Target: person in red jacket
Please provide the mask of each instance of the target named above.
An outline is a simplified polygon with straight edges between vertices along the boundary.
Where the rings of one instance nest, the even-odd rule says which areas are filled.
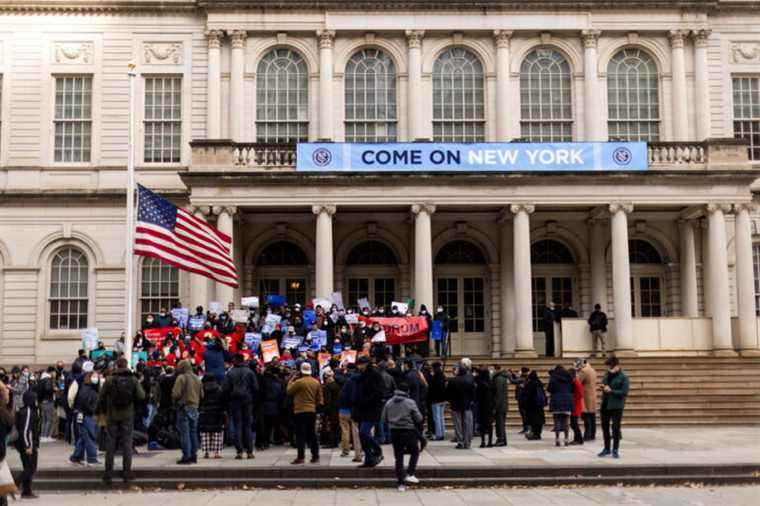
[[[577,421],[582,415],[585,410],[584,401],[584,387],[577,375],[577,371],[575,369],[571,369],[571,375],[573,379],[573,410],[571,413],[571,428],[573,432],[573,441],[568,444],[573,445],[582,445],[584,441],[582,432]]]

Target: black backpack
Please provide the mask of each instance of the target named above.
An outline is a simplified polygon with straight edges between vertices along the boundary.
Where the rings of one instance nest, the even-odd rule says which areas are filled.
[[[114,379],[111,391],[111,402],[113,407],[120,408],[125,408],[129,406],[133,403],[135,390],[133,379],[131,377],[122,375],[117,375]]]

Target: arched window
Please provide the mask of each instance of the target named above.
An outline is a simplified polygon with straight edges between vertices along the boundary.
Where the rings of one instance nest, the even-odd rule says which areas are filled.
[[[630,141],[655,141],[659,139],[660,116],[659,111],[659,84],[657,67],[652,57],[638,48],[625,48],[615,54],[608,64],[607,73],[608,101],[608,122],[609,138]]]
[[[629,261],[633,264],[662,264],[663,262],[661,255],[653,245],[645,240],[637,239],[629,240]]]
[[[347,256],[346,265],[395,265],[398,263],[394,252],[385,244],[379,241],[369,240],[361,243],[354,247]]]
[[[485,106],[484,73],[482,64],[474,54],[466,49],[458,47],[452,47],[443,52],[433,64],[433,137],[436,142],[476,142],[485,140]]]
[[[142,265],[141,280],[140,303],[141,313],[143,316],[150,313],[157,313],[163,308],[170,309],[179,305],[179,272],[177,268],[167,264],[162,263],[160,260],[152,258],[146,258]]]
[[[487,264],[486,259],[481,249],[471,242],[463,240],[455,240],[446,244],[437,254],[435,260],[435,264]]]
[[[258,64],[256,80],[257,85],[256,106],[256,133],[258,142],[288,143],[308,140],[309,109],[308,102],[309,78],[307,64],[301,55],[289,48],[277,48],[267,52]]]
[[[531,262],[534,264],[574,264],[575,261],[571,252],[565,245],[558,241],[546,239],[538,241],[531,246]]]
[[[82,329],[88,327],[88,290],[89,270],[87,257],[80,249],[73,247],[66,247],[56,252],[51,263],[50,292],[49,300],[50,316],[50,329],[60,330],[69,329]]]
[[[397,136],[396,87],[396,71],[394,63],[388,55],[380,49],[366,48],[354,54],[347,63],[344,79],[345,83],[345,138],[347,142],[388,142],[395,141]]]
[[[271,244],[265,248],[259,255],[256,261],[256,266],[308,265],[308,261],[305,252],[297,245],[288,241],[279,241]]]
[[[521,137],[528,142],[541,142],[572,141],[572,96],[570,67],[563,55],[553,49],[541,48],[533,51],[526,56],[522,63],[520,71],[521,129]]]

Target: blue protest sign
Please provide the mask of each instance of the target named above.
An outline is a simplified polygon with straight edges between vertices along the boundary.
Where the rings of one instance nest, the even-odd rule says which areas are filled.
[[[317,331],[312,331],[308,333],[309,338],[312,343],[312,348],[317,350],[326,345],[327,341],[327,335],[326,331],[322,330],[315,330]]]
[[[244,341],[250,350],[255,352],[259,349],[261,341],[261,333],[254,333],[250,332],[244,334]]]
[[[436,341],[439,341],[443,339],[443,322],[439,320],[433,320],[431,328],[431,338]]]
[[[270,306],[274,307],[278,307],[282,306],[286,304],[286,297],[281,295],[266,295],[266,303]]]
[[[183,329],[187,327],[189,317],[189,313],[188,308],[173,308],[171,311],[172,317],[177,320],[179,327]]]
[[[314,310],[312,309],[308,309],[303,312],[303,322],[305,327],[307,328],[311,327],[311,326],[316,319],[316,314]]]
[[[297,348],[301,343],[303,339],[301,336],[289,336],[283,338],[281,342],[281,347],[284,349],[290,349]]]
[[[188,328],[192,331],[197,331],[202,330],[206,320],[205,316],[201,315],[195,315],[197,316],[190,317],[188,321]]]
[[[343,348],[342,343],[338,342],[333,344],[332,352],[334,355],[341,354],[343,350]]]

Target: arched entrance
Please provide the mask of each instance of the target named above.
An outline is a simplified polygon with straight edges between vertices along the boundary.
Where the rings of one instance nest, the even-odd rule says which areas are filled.
[[[308,272],[307,274],[308,259],[302,248],[293,242],[281,240],[271,243],[260,252],[255,262],[256,287],[261,301],[265,300],[266,295],[274,294],[285,295],[289,305],[306,303]]]
[[[541,355],[546,355],[546,343],[544,323],[544,311],[549,302],[554,302],[559,312],[566,304],[575,307],[577,278],[577,272],[576,261],[570,249],[563,243],[553,239],[543,239],[531,244],[532,280],[532,317],[535,349]]]
[[[384,307],[388,313],[392,303],[396,298],[399,277],[398,260],[392,249],[384,243],[376,240],[366,240],[356,245],[347,255],[345,275],[348,298],[346,302],[350,308],[358,308],[358,301],[363,298],[367,299],[372,307]]]
[[[487,283],[487,259],[481,248],[468,240],[454,240],[444,245],[437,253],[435,259],[435,289],[437,306],[442,306],[450,319],[449,329],[451,342],[450,353],[454,355],[484,355],[490,352],[489,341],[485,336],[490,329],[490,319],[488,313],[489,297]]]
[[[629,244],[629,252],[631,279],[631,291],[632,313],[633,317],[661,317],[664,313],[664,299],[665,275],[666,271],[664,261],[658,250],[648,241],[641,239],[630,239]]]

